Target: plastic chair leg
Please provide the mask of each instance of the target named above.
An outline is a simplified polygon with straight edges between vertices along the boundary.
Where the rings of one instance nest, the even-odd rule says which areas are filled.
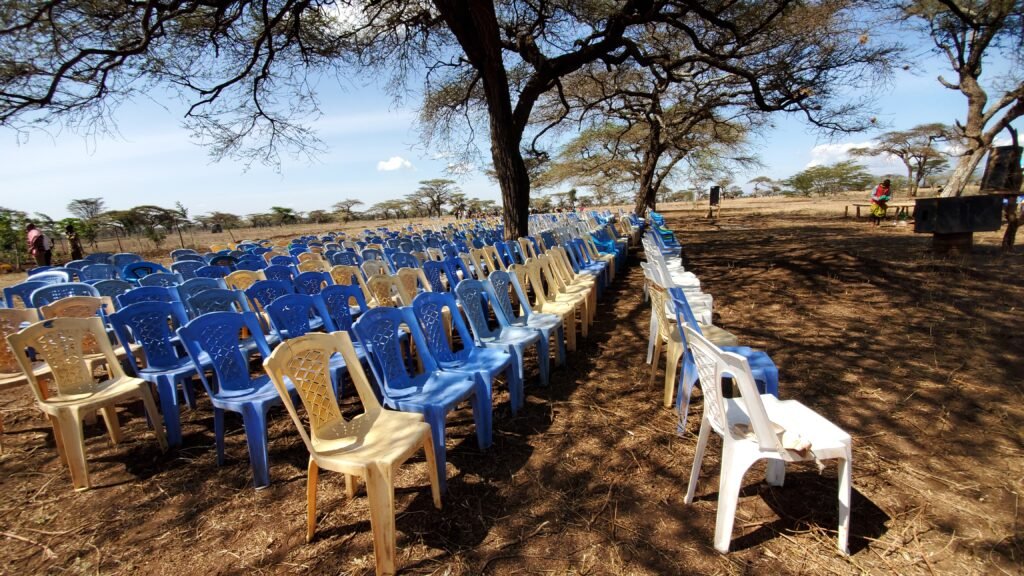
[[[852,454],[852,450],[847,447],[846,457],[839,461],[839,488],[838,492],[839,508],[838,547],[843,554],[848,554],[848,540],[850,520],[851,500]]]
[[[316,526],[316,500],[319,468],[314,459],[310,457],[307,470],[307,523],[306,542],[308,543],[312,541]]]
[[[253,470],[254,484],[257,489],[267,487],[270,483],[268,457],[266,421],[266,413],[263,406],[245,405],[242,411],[243,420],[251,465]]]
[[[549,385],[550,375],[550,348],[548,334],[544,334],[538,339],[537,346],[537,351],[541,385],[545,387]]]
[[[557,343],[557,351],[556,366],[565,366],[567,358],[566,347],[565,332],[564,325],[559,325],[556,332]]]
[[[216,462],[218,466],[222,466],[224,463],[224,458],[225,442],[224,437],[225,433],[224,418],[224,409],[214,407],[214,423],[216,454]]]
[[[654,347],[653,356],[650,369],[649,384],[653,383],[660,362],[660,358],[663,345],[663,342],[660,336],[656,338]]]
[[[446,415],[443,409],[428,408],[424,414],[425,418],[431,429],[432,446],[435,457],[435,473],[437,477],[440,490],[446,490],[446,454],[445,437]],[[474,407],[474,418],[477,423],[477,429],[478,443],[482,441],[480,435],[481,426]]]
[[[181,380],[181,384],[184,398],[187,406],[192,410],[196,409],[196,403],[195,392],[193,386],[193,381],[191,376],[186,376]]]
[[[386,463],[374,463],[367,466],[366,484],[369,503],[371,524],[376,562],[376,572],[378,576],[395,574],[395,541],[394,492],[391,467]]]
[[[731,442],[724,442],[722,454],[722,464],[720,474],[718,505],[714,542],[714,548],[723,553],[728,552],[733,528],[739,493],[747,466],[746,462],[738,462],[738,455]]]
[[[658,321],[653,310],[652,311],[652,316],[650,320],[649,337],[649,343],[647,349],[646,363],[651,364],[653,356],[653,353],[656,342],[659,338],[659,330]]]
[[[701,425],[692,468],[684,503],[688,504],[692,503],[701,468],[703,458],[707,445],[711,431],[710,423],[705,419],[703,419]]]
[[[113,445],[119,444],[122,438],[121,430],[120,429],[115,407],[111,405],[101,408],[100,411],[104,419],[104,422]]]
[[[670,340],[667,347],[666,354],[666,368],[664,382],[664,408],[671,408],[672,402],[672,397],[677,379],[676,374],[683,351],[680,343],[674,340]]]
[[[481,450],[485,450],[491,446],[492,442],[492,433],[493,411],[491,396],[485,393],[483,387],[478,385],[477,389],[471,399],[474,420],[478,442],[478,446]]]
[[[180,446],[182,442],[182,438],[180,420],[180,408],[178,403],[176,385],[170,378],[161,375],[157,382],[157,392],[160,403],[160,407],[166,429],[167,441],[172,446]]]
[[[784,485],[785,475],[785,463],[783,460],[773,459],[769,459],[766,463],[766,473],[765,480],[768,485],[773,486],[780,487]]]
[[[84,450],[84,436],[80,416],[76,409],[63,410],[56,416],[63,436],[64,449],[74,488],[79,491],[89,489],[91,485],[89,480],[88,471]]]
[[[431,487],[432,498],[435,508],[440,510],[442,508],[441,493],[441,487],[438,476],[437,458],[436,457],[432,438],[433,434],[429,430],[423,444],[427,466],[428,476]]]

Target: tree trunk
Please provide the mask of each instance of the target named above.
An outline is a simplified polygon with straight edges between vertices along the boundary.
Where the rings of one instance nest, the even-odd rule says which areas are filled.
[[[960,157],[956,166],[941,194],[942,197],[950,197],[962,195],[963,191],[967,184],[971,175],[980,163],[987,152],[987,147],[981,147],[971,151]]]
[[[502,55],[499,29],[493,2],[474,0],[434,0],[434,4],[463,49],[468,59],[480,74],[489,115],[492,160],[502,194],[504,233],[506,240],[529,235],[529,213],[530,179],[520,150],[523,128],[514,119],[508,80]]]
[[[641,165],[639,188],[634,213],[640,217],[644,217],[649,209],[652,211],[656,209],[656,197],[658,189],[655,182],[655,178],[658,161],[661,155],[661,150],[656,146],[647,148],[644,154]],[[655,132],[654,127],[652,124],[652,132]]]

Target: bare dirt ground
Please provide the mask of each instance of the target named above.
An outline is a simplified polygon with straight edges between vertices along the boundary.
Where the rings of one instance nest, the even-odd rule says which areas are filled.
[[[660,407],[660,371],[652,385],[644,358],[649,310],[641,295],[642,275],[635,262],[607,293],[591,335],[545,388],[528,384],[527,407],[513,418],[502,387],[495,401],[495,445],[486,452],[477,451],[469,409],[454,412],[449,424],[448,489],[442,512],[432,509],[423,458],[414,458],[397,476],[396,506],[400,568],[409,574],[743,574],[778,573],[1021,574],[1024,549],[1019,508],[1024,482],[1024,389],[1022,253],[999,255],[997,234],[985,234],[971,256],[939,259],[928,254],[929,239],[902,227],[875,227],[838,217],[834,206],[752,201],[729,205],[715,224],[693,210],[668,210],[665,215],[685,246],[690,267],[715,297],[716,323],[738,334],[744,344],[767,350],[781,370],[781,397],[799,399],[846,429],[854,438],[851,556],[837,554],[836,468],[790,467],[784,488],[764,486],[762,465],[746,476],[729,555],[713,550],[720,442],[712,440],[694,505],[682,505],[702,409],[699,394],[693,403],[685,436],[676,435],[676,414]],[[7,427],[0,465],[0,574],[373,574],[373,556],[365,495],[346,500],[340,475],[322,474],[319,525],[315,541],[304,544],[305,449],[283,410],[271,412],[271,487],[253,491],[241,422],[229,418],[228,463],[216,467],[211,414],[208,403],[182,413],[185,447],[162,455],[136,407],[120,411],[126,441],[112,448],[99,427],[87,427],[87,453],[95,489],[75,494],[54,449],[51,432],[32,407],[27,390],[16,390],[0,400]],[[536,382],[536,362],[528,367],[528,383]]]

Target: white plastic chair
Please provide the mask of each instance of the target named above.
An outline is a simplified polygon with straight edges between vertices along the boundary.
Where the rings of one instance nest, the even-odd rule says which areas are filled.
[[[692,502],[710,432],[713,430],[723,438],[718,505],[714,542],[714,547],[721,552],[728,552],[739,494],[744,474],[751,465],[762,459],[768,459],[766,479],[769,485],[783,486],[786,462],[817,461],[831,459],[839,459],[839,514],[838,547],[846,555],[850,515],[852,460],[852,440],[848,434],[814,411],[795,400],[781,401],[770,394],[759,394],[746,359],[738,355],[722,351],[690,327],[684,326],[687,342],[695,360],[704,397],[704,408],[694,462],[684,503]],[[721,390],[723,376],[734,378],[742,398],[723,398]]]

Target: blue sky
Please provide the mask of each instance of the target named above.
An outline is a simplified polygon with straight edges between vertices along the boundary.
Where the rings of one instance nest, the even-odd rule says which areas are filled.
[[[124,209],[145,203],[170,207],[180,200],[194,216],[216,210],[244,214],[265,212],[272,206],[286,206],[301,211],[327,208],[345,198],[358,198],[366,204],[401,197],[415,190],[420,180],[445,177],[446,162],[437,151],[423,148],[414,127],[416,101],[400,108],[376,86],[362,88],[333,89],[321,93],[323,117],[313,125],[329,149],[314,162],[286,159],[278,170],[255,164],[248,169],[237,161],[212,162],[205,149],[195,144],[180,123],[181,113],[147,100],[124,104],[115,115],[119,133],[115,136],[91,139],[67,131],[35,132],[25,136],[0,127],[0,206],[30,212],[42,212],[58,219],[69,215],[65,205],[74,198],[103,197],[109,209]],[[830,163],[844,158],[844,149],[867,143],[874,134],[861,134],[832,141],[821,139],[795,116],[777,116],[774,128],[755,138],[754,147],[765,167],[734,176],[737,183],[743,183],[760,174],[782,179],[813,164]],[[901,71],[879,95],[879,125],[882,130],[901,129],[928,122],[951,122],[966,109],[964,96],[941,87],[935,78],[942,70],[941,63],[929,58],[927,70],[915,75]],[[500,200],[498,187],[478,171],[458,178],[461,189],[471,197]],[[902,165],[878,159],[868,163],[873,173],[900,172]]]

